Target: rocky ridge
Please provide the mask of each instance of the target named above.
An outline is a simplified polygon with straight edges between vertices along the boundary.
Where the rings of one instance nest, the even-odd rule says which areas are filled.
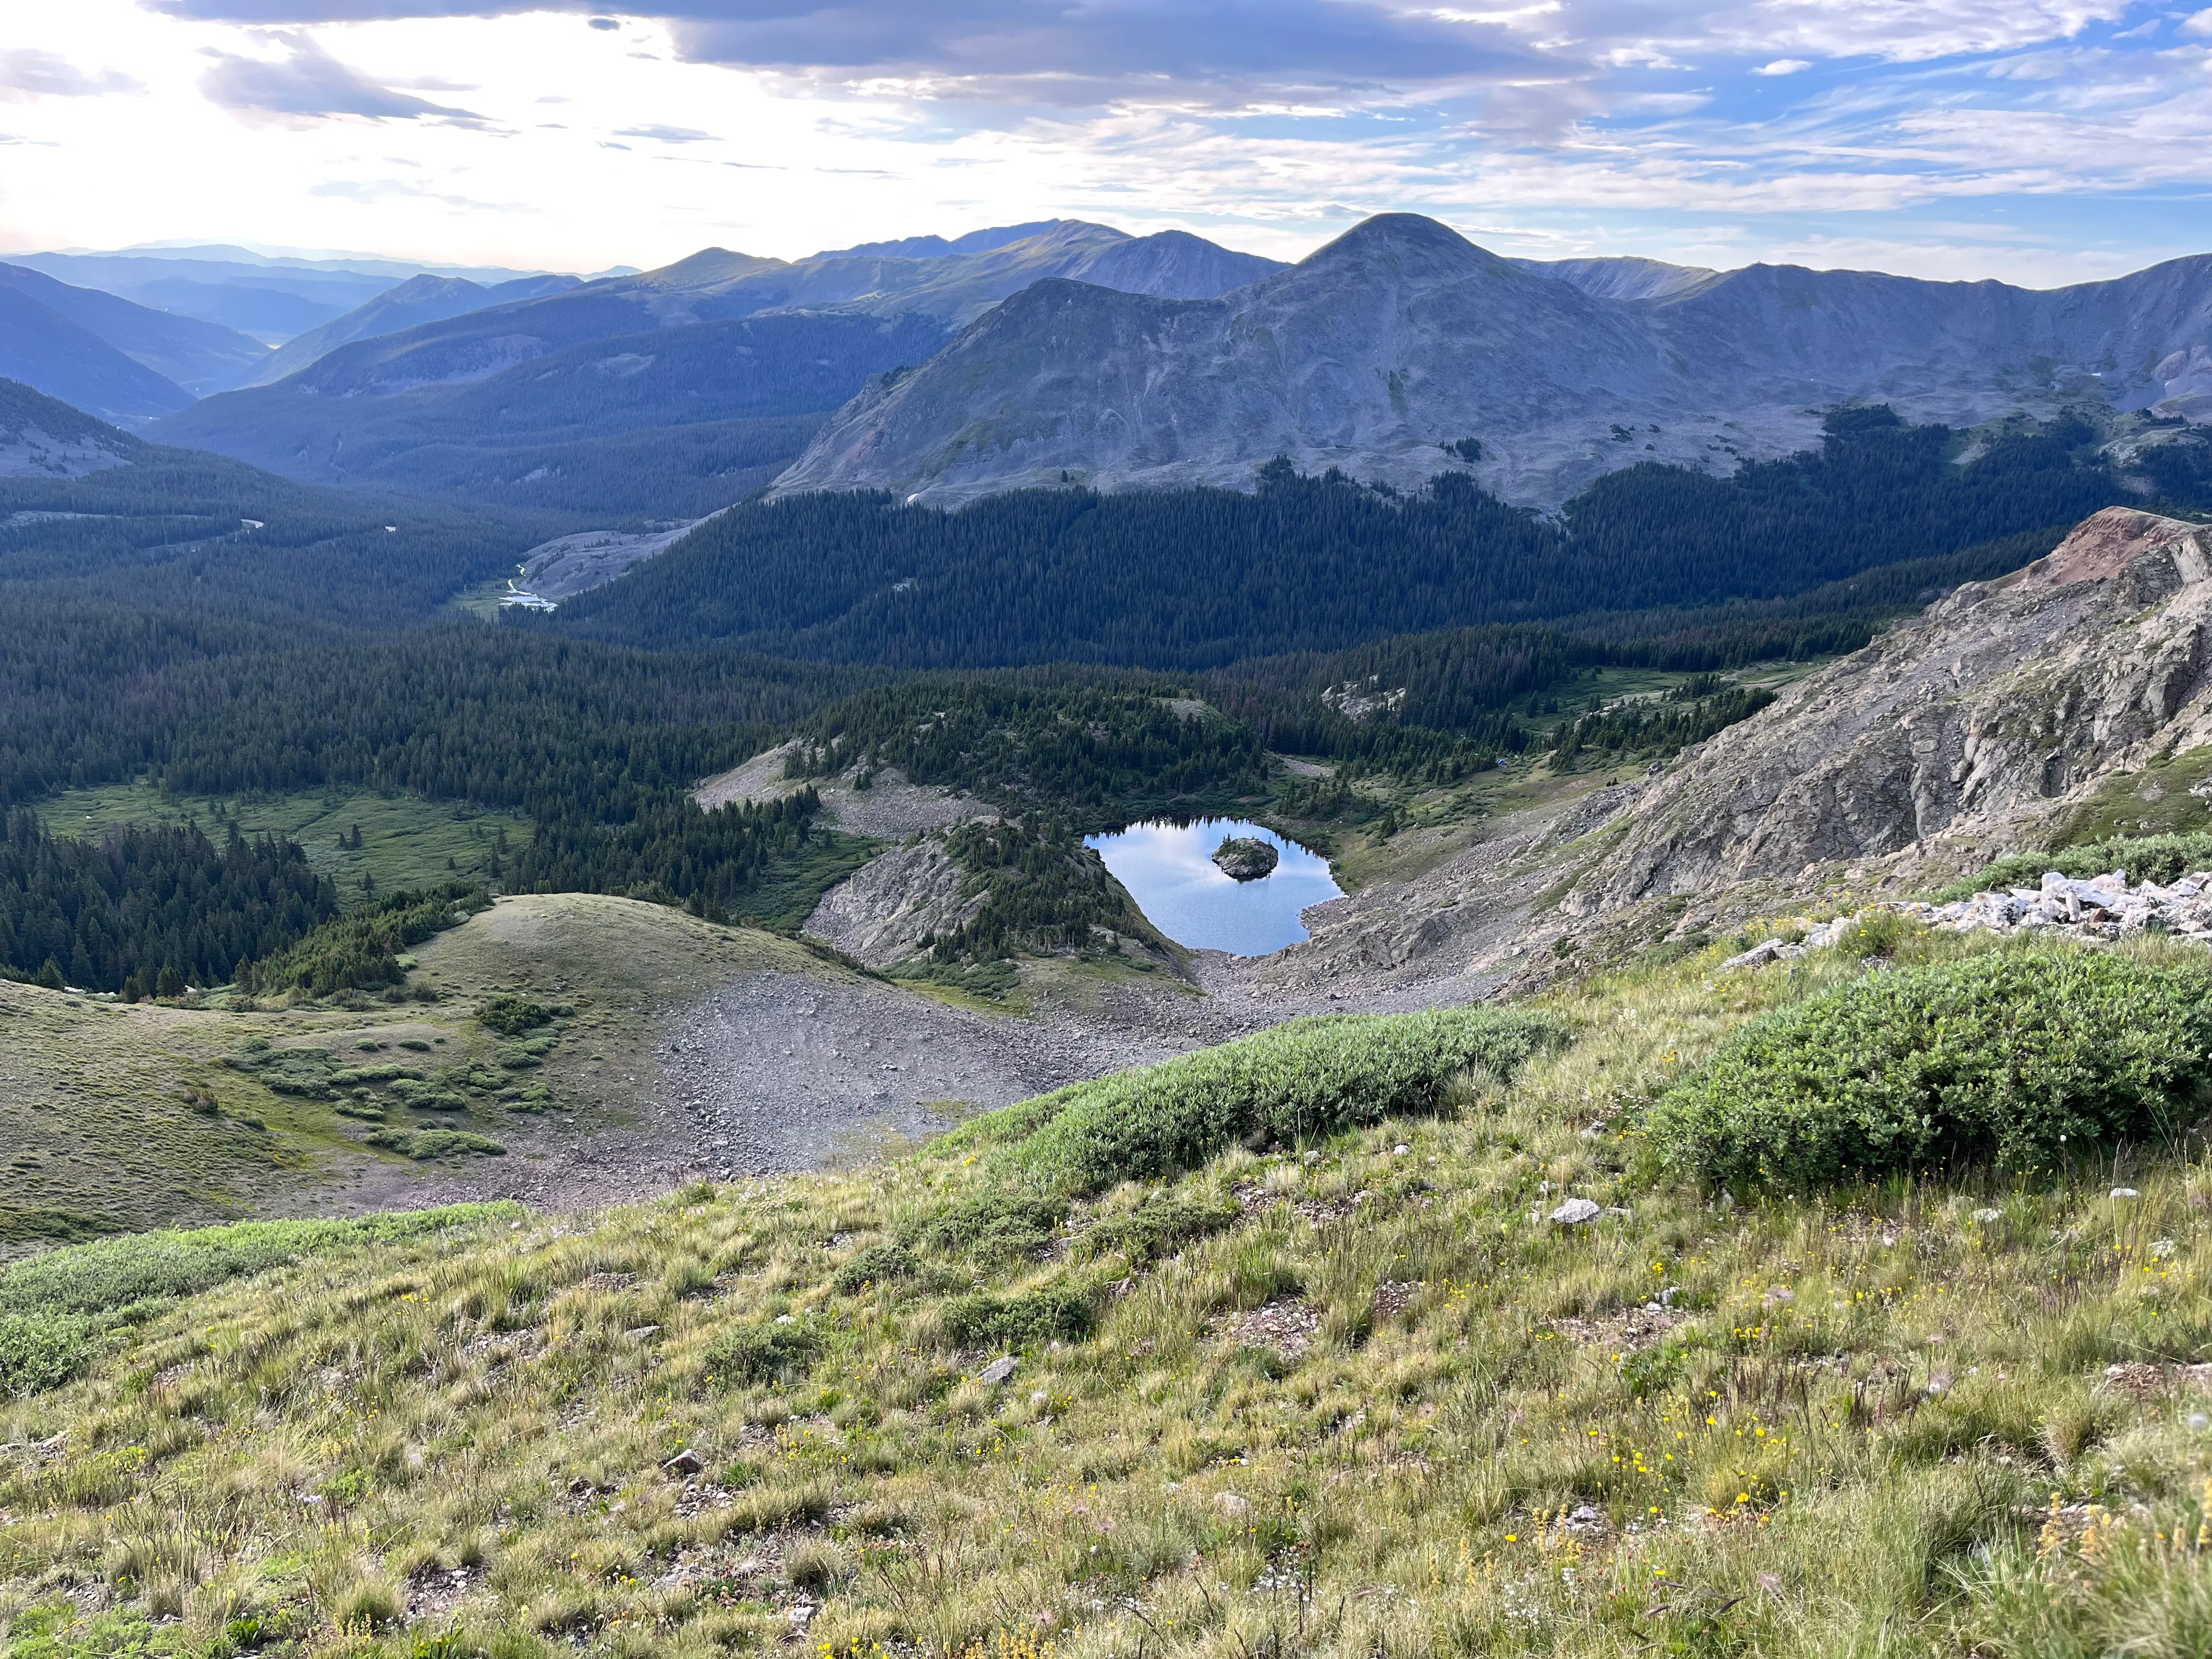
[[[1872,899],[1910,906],[1916,895],[2058,832],[2116,786],[2212,744],[2212,527],[2115,507],[2086,520],[2052,554],[2005,578],[1961,587],[1922,616],[1784,690],[1775,703],[1649,775],[1484,824],[1479,840],[1405,880],[1379,883],[1307,912],[1310,939],[1224,976],[1252,996],[1279,1001],[1324,994],[1345,1003],[1525,994],[1558,977],[1673,939],[1695,943],[1809,904],[1854,912]],[[2200,895],[2118,886],[2106,878],[1911,911],[1932,925],[2102,930],[2154,927],[2193,934]]]
[[[1461,465],[1508,501],[1553,506],[1602,473],[1646,460],[1716,470],[1809,447],[1821,406],[1857,399],[1886,400],[1911,418],[1969,424],[2019,410],[2048,413],[2080,401],[2191,416],[2212,410],[2212,255],[2177,260],[2118,280],[2041,293],[1998,283],[1936,283],[1872,273],[1758,265],[1724,273],[1597,260],[1551,267],[1500,259],[1432,220],[1399,213],[1370,219],[1296,264],[1218,297],[1160,300],[1070,283],[1038,283],[988,313],[921,370],[871,384],[776,483],[779,492],[874,488],[950,505],[1005,489],[1079,482],[1109,489],[1211,484],[1251,489],[1255,468],[1280,453],[1307,472],[1337,465],[1361,478],[1409,488]],[[1477,439],[1480,459],[1468,463],[1443,447]]]
[[[1784,690],[1775,705],[1688,752],[1612,825],[1607,849],[1578,874],[1559,904],[1565,915],[1584,918],[1649,898],[1685,896],[1753,878],[1791,877],[1823,863],[1911,854],[1938,840],[1994,845],[2048,823],[2110,775],[2212,737],[2212,684],[2207,684],[2206,629],[2212,622],[2212,529],[2117,507],[2087,519],[2052,554],[1996,581],[1963,586],[1923,616]]]

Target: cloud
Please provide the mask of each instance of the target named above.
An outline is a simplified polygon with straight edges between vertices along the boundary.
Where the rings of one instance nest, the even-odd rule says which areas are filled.
[[[270,41],[284,49],[286,57],[271,61],[211,51],[216,63],[200,81],[201,90],[210,100],[251,121],[295,125],[342,117],[380,120],[436,119],[448,124],[481,128],[489,125],[485,118],[465,110],[441,106],[370,80],[327,53],[305,30],[271,32]]]
[[[315,198],[348,201],[370,205],[397,198],[416,199],[436,203],[458,210],[474,212],[542,212],[543,209],[514,203],[494,203],[445,192],[411,181],[398,179],[373,180],[327,180],[307,187],[307,194]]]
[[[617,130],[617,137],[656,140],[666,143],[684,143],[716,141],[715,135],[696,129],[657,125],[647,125]]]
[[[588,27],[594,30],[604,31],[612,31],[620,28],[620,24],[617,20],[606,17],[594,17],[588,20]]]
[[[43,97],[77,97],[142,91],[142,83],[114,70],[84,71],[55,52],[29,48],[0,48],[0,101],[27,102]]]
[[[2182,22],[2179,31],[2184,34],[2197,36],[2212,35],[2212,9],[2196,12]]]
[[[1812,64],[1808,60],[1796,58],[1778,58],[1749,71],[1756,76],[1779,77],[1794,75],[1811,68]]]

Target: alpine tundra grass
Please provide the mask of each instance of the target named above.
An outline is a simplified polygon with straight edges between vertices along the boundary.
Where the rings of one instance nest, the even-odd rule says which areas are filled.
[[[568,1220],[492,1208],[296,1235],[201,1234],[55,1251],[0,1279],[24,1342],[0,1416],[0,1621],[9,1655],[614,1655],[1097,1656],[2202,1654],[2212,1642],[2212,1398],[2198,1365],[2212,1340],[2212,1171],[2188,1143],[2090,1148],[2056,1171],[1915,1176],[1763,1198],[1678,1174],[1642,1124],[1745,1023],[1880,971],[1833,950],[1756,973],[1720,971],[1720,945],[1696,957],[1610,976],[1519,1012],[1326,1023],[1015,1109],[898,1163],[835,1175],[690,1188],[650,1205]],[[1146,1103],[1175,1147],[1101,1177],[1119,1103]],[[1977,955],[1972,941],[1915,934],[1893,941],[1901,965]],[[1405,1087],[1377,1120],[1366,1032]],[[2146,975],[2195,958],[2155,944],[2122,953]],[[1578,1225],[1549,1218],[1571,1197],[1601,1206]]]

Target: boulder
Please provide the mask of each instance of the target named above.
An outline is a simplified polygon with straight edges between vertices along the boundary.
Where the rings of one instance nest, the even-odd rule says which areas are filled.
[[[1211,856],[1216,866],[1237,881],[1243,882],[1261,878],[1272,873],[1279,863],[1279,854],[1273,845],[1256,838],[1225,836]]]
[[[1565,1201],[1551,1212],[1550,1220],[1564,1228],[1586,1224],[1603,1213],[1603,1206],[1587,1198],[1573,1198]]]

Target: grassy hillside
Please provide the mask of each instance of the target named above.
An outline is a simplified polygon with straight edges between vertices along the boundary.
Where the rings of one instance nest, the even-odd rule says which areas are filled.
[[[1735,1198],[1700,1183],[1650,1102],[1702,1098],[1783,1039],[1769,1012],[1813,1033],[1866,971],[1841,950],[1761,974],[1719,972],[1715,951],[1556,995],[1538,1011],[1313,1024],[1012,1108],[899,1164],[843,1175],[711,1188],[590,1219],[452,1212],[362,1232],[200,1235],[60,1251],[0,1277],[0,1332],[20,1398],[0,1407],[0,1613],[10,1653],[683,1654],[801,1648],[825,1656],[1563,1654],[2196,1654],[2212,1641],[2212,1454],[2196,1370],[2212,1331],[2206,1170],[2178,1151],[2102,1149],[2051,1169]],[[1991,977],[1967,941],[1896,934],[1899,1004]],[[2103,1016],[2069,949],[2006,951],[2003,973],[2053,985],[2051,1028],[2078,1038]],[[2111,970],[2172,997],[2202,980],[2197,955],[2146,948]],[[2192,1099],[2212,1065],[2199,1033],[2174,1049],[2167,1101]],[[2087,1111],[2077,1078],[2029,1064],[2008,1087]],[[1579,1225],[1547,1218],[1570,1196],[1597,1206]]]
[[[313,871],[332,880],[343,904],[355,905],[365,896],[433,886],[450,879],[495,880],[499,868],[530,841],[531,821],[518,814],[431,802],[417,796],[344,787],[236,797],[167,793],[143,781],[65,792],[40,799],[37,808],[51,831],[93,839],[107,826],[193,821],[216,836],[229,823],[250,837],[270,835],[300,842]],[[358,830],[362,845],[351,845]]]
[[[447,1179],[504,1152],[519,1164],[581,1150],[601,1130],[658,1110],[656,1048],[667,1015],[738,975],[767,968],[798,974],[835,972],[787,939],[707,923],[666,907],[590,894],[512,898],[416,947],[410,983],[438,999],[389,1003],[362,996],[253,1011],[118,1004],[0,981],[0,1257],[57,1240],[289,1211],[416,1204],[445,1190]],[[514,1036],[486,1028],[480,1013],[501,997],[568,1012]]]

